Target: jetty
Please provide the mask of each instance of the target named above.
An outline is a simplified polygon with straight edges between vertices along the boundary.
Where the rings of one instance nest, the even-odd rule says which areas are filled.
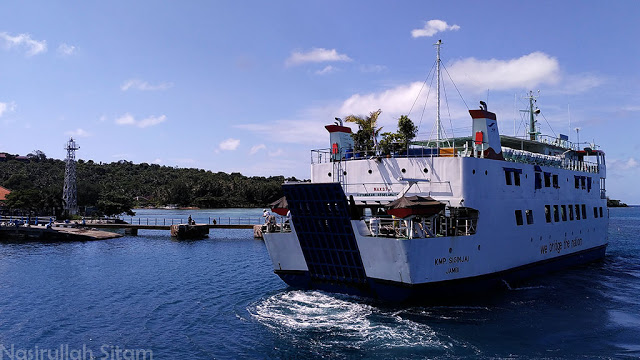
[[[252,230],[256,227],[260,227],[261,218],[241,218],[233,219],[229,217],[225,218],[209,219],[209,223],[205,224],[185,221],[181,219],[149,218],[131,218],[129,223],[121,219],[91,219],[62,222],[53,222],[52,218],[41,218],[36,219],[0,218],[0,240],[19,241],[89,241],[110,239],[120,237],[124,235],[137,236],[139,230],[151,230],[170,231],[171,236],[180,239],[199,239],[207,237],[211,229],[245,229]]]
[[[0,240],[17,241],[36,241],[47,242],[70,241],[90,241],[111,239],[121,237],[124,235],[115,232],[95,230],[95,229],[61,226],[29,225],[10,223],[4,223],[0,225]]]

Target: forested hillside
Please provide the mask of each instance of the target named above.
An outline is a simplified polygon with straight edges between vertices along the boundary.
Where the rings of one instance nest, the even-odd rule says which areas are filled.
[[[144,163],[140,164],[124,161],[104,164],[80,160],[76,164],[78,203],[80,207],[96,207],[106,214],[113,205],[123,204],[125,208],[145,204],[159,206],[174,204],[180,206],[195,206],[203,208],[244,207],[262,207],[281,196],[281,184],[286,180],[283,176],[263,177],[247,177],[237,173],[213,172],[199,169],[177,168]],[[12,191],[6,205],[15,208],[34,211],[61,208],[65,166],[65,162],[61,160],[32,157],[30,162],[23,162],[12,160],[0,163],[0,184]]]

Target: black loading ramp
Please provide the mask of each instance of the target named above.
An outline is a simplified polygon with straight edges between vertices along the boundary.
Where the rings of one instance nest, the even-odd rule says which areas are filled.
[[[342,284],[359,288],[367,286],[367,280],[361,257],[350,221],[348,205],[343,189],[338,183],[298,183],[283,185],[283,190],[287,200],[291,216],[309,271],[312,282],[317,281]]]

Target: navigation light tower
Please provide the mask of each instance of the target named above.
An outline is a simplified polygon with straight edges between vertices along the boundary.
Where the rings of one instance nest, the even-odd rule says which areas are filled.
[[[65,145],[65,149],[67,153],[64,185],[63,192],[64,210],[69,215],[74,215],[78,213],[77,197],[76,174],[75,151],[80,148],[73,138],[71,137],[69,141]]]

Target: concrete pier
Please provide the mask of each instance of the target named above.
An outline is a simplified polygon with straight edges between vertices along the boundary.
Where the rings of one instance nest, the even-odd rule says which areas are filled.
[[[0,226],[0,241],[89,241],[102,240],[122,237],[122,235],[114,232],[95,230],[91,229],[68,227],[47,227],[42,225],[36,226],[14,226]]]

